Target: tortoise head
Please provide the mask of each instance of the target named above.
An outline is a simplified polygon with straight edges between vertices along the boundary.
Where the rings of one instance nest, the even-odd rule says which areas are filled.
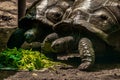
[[[25,41],[29,43],[33,42],[34,41],[35,41],[37,34],[37,29],[35,28],[34,28],[27,30],[24,34],[25,37]]]
[[[42,23],[41,22],[36,20],[31,26],[33,26],[33,27],[25,31],[27,32],[24,33],[25,39],[25,41],[29,43],[37,41],[40,42],[42,42],[47,35],[53,32],[53,28],[52,30],[51,26],[46,25]]]
[[[63,42],[65,41],[60,39],[62,38],[58,39],[57,39],[54,41],[53,42],[51,45],[52,48],[57,52],[64,52],[67,48],[67,46],[65,42]]]

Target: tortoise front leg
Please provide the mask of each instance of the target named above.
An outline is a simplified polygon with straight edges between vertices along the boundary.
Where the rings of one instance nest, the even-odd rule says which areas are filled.
[[[88,38],[82,38],[79,42],[78,49],[80,54],[81,62],[80,66],[78,67],[80,71],[81,70],[86,70],[90,68],[94,63],[95,59],[95,55],[92,43]]]

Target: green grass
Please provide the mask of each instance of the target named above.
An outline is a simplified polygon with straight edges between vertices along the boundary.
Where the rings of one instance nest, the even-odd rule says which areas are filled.
[[[34,51],[30,50],[20,49],[15,48],[13,49],[7,49],[4,51],[0,53],[0,68],[11,68],[9,69],[15,68],[21,70],[33,70],[37,69],[38,70],[42,68],[48,68],[53,66],[57,64],[57,62],[53,62],[52,60],[48,58],[43,54],[38,51]]]

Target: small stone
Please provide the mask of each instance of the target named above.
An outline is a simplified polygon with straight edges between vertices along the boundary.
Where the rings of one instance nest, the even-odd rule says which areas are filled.
[[[38,76],[39,75],[35,73],[31,74],[34,76]]]

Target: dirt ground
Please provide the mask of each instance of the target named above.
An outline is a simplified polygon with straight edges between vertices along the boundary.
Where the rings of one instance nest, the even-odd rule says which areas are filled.
[[[44,69],[36,71],[10,71],[0,70],[0,80],[120,80],[120,66],[119,61],[115,61],[111,59],[112,60],[102,60],[102,57],[101,60],[103,61],[99,62],[99,61],[93,66],[91,70],[87,71],[81,71],[77,69],[77,67],[80,62],[79,58],[70,58],[67,60],[63,60],[61,61],[69,64],[67,65],[61,65],[57,66],[54,68]],[[17,0],[0,0],[0,27],[17,27]],[[27,5],[29,6],[35,0],[27,0]],[[70,63],[75,63],[73,62],[79,63],[75,65],[74,65]],[[0,36],[1,34],[3,32],[0,32]]]

